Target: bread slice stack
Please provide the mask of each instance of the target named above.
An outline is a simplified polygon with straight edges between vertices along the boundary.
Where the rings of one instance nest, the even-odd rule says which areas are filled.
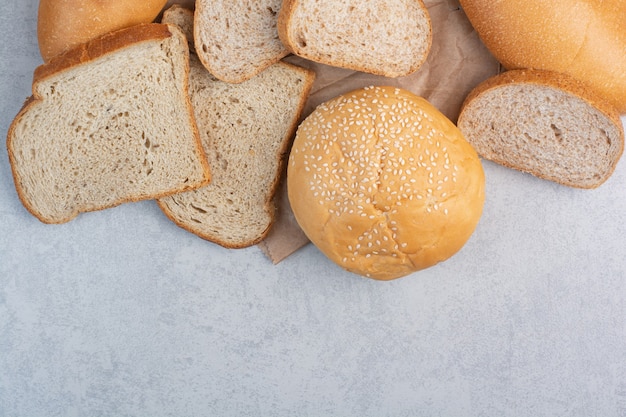
[[[314,78],[314,72],[283,62],[275,63],[248,80],[238,83],[223,82],[206,70],[196,55],[190,54],[190,95],[205,152],[212,168],[212,182],[208,185],[195,190],[162,198],[158,202],[164,213],[178,225],[203,238],[229,248],[241,248],[257,243],[266,235],[275,219],[274,195],[282,172],[282,166]],[[193,23],[193,13],[186,9],[174,6],[163,14],[163,22],[175,22],[188,30]]]
[[[576,188],[596,188],[606,181],[612,174],[623,152],[624,144],[624,130],[618,111],[614,106],[591,91],[581,82],[567,75],[550,71],[529,69],[507,71],[480,84],[468,95],[462,107],[457,126],[481,156],[496,163],[530,173],[538,177]]]
[[[161,24],[141,24],[105,35],[68,51],[36,69],[33,81],[33,94],[13,121],[8,131],[7,146],[17,192],[26,208],[41,221],[48,223],[61,223],[69,221],[81,212],[99,210],[126,202],[157,198],[203,186],[210,180],[209,167],[202,149],[188,93],[188,49],[185,37],[177,27]]]

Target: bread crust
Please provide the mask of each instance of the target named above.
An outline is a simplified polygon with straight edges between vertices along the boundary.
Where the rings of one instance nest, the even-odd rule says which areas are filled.
[[[465,99],[461,107],[457,125],[462,126],[466,123],[471,123],[464,110],[484,94],[500,87],[515,84],[530,84],[558,89],[580,99],[606,116],[618,129],[620,133],[618,154],[617,159],[623,154],[624,146],[624,132],[620,115],[616,107],[598,94],[586,84],[566,74],[546,70],[526,69],[517,69],[503,72],[484,81],[474,88]],[[614,171],[617,164],[613,164],[607,176],[596,183],[588,185],[577,184],[566,180],[561,180],[549,177],[535,170],[523,169],[510,161],[498,158],[497,163],[506,167],[527,172],[539,178],[552,181],[562,185],[579,188],[595,188],[602,184]]]
[[[144,0],[140,1],[128,0],[109,0],[105,1],[89,0],[41,0],[39,4],[37,30],[39,47],[42,57],[46,62],[55,56],[80,44],[109,32],[139,24],[152,22],[157,16],[165,5],[167,0]]]
[[[287,175],[289,200],[295,217],[305,234],[329,259],[348,271],[377,280],[388,280],[400,278],[448,259],[461,249],[475,230],[482,213],[485,195],[485,177],[479,157],[454,124],[424,99],[404,90],[386,86],[354,90],[319,105],[299,126],[290,156]]]
[[[176,193],[194,189],[207,184],[211,181],[210,169],[202,148],[189,97],[186,95],[186,107],[190,116],[190,121],[195,137],[195,149],[197,153],[205,175],[203,181],[196,183],[189,183],[180,188],[157,194],[129,196],[115,201],[108,205],[86,206],[77,206],[66,218],[52,219],[36,210],[26,196],[21,184],[21,179],[17,169],[18,161],[13,150],[13,139],[16,128],[26,114],[44,98],[37,91],[37,84],[49,77],[72,68],[85,64],[130,45],[145,41],[165,39],[173,36],[173,31],[179,36],[184,36],[177,27],[164,24],[149,23],[135,26],[106,34],[56,56],[49,62],[37,67],[34,72],[32,90],[32,94],[25,102],[8,129],[6,144],[16,190],[19,198],[26,209],[43,223],[56,224],[68,222],[81,213],[106,209],[125,203],[159,198]],[[188,79],[184,77],[184,89],[188,90]],[[189,62],[185,60],[186,64],[185,71],[189,73]]]
[[[429,20],[428,31],[425,35],[427,39],[427,43],[424,54],[417,59],[409,68],[401,72],[394,71],[376,67],[367,63],[358,64],[356,65],[343,60],[340,55],[330,51],[326,54],[314,56],[308,53],[298,46],[298,40],[293,37],[290,30],[291,23],[294,18],[295,13],[300,4],[304,0],[283,0],[277,23],[279,37],[287,49],[294,54],[326,65],[335,66],[368,73],[395,78],[408,75],[416,71],[423,65],[427,58],[432,45],[432,27],[427,8],[422,0],[413,0],[424,12]]]
[[[461,6],[487,48],[506,69],[535,68],[565,73],[586,83],[595,91],[613,104],[622,115],[626,112],[626,27],[623,20],[626,15],[626,1],[616,0],[575,2],[570,0],[545,1],[539,0],[516,0],[504,1],[482,0],[460,0]]]

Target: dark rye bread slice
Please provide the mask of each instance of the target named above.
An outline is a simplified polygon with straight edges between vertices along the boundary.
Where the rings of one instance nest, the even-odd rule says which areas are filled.
[[[425,62],[432,44],[432,30],[430,16],[422,0],[354,0],[325,2],[316,0],[284,0],[278,18],[278,31],[280,39],[287,48],[296,55],[319,63],[390,77],[406,76],[414,72]]]
[[[7,138],[7,147],[17,192],[25,207],[44,223],[61,223],[69,221],[81,212],[99,210],[132,201],[152,199],[202,186],[210,180],[209,166],[203,153],[188,94],[188,49],[185,37],[177,27],[159,24],[143,24],[105,35],[60,55],[35,70],[33,82],[33,94],[11,124]]]
[[[624,142],[624,129],[617,110],[610,104],[589,91],[582,83],[564,74],[540,70],[511,70],[491,78],[476,87],[466,98],[457,122],[459,128],[481,156],[502,165],[532,174],[538,177],[576,188],[595,188],[605,182],[612,174],[623,152]]]
[[[194,22],[194,41],[199,58],[206,68],[217,78],[226,82],[239,83],[249,79],[271,65],[277,62],[289,53],[279,39],[277,29],[277,16],[283,0],[197,0],[195,5]]]
[[[193,191],[178,194],[157,200],[165,214],[179,226],[205,239],[229,248],[242,248],[258,243],[266,236],[275,219],[275,196],[286,154],[314,79],[314,72],[283,62],[275,63],[247,81],[235,84],[221,81],[208,72],[193,52],[190,56],[190,94],[203,145],[212,170],[212,183]],[[163,21],[177,23],[187,27],[193,16],[190,11],[180,8],[171,8],[164,13]]]

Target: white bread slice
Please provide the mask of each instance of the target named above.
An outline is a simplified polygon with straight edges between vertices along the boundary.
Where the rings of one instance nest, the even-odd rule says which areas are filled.
[[[230,248],[240,248],[256,244],[265,237],[275,219],[274,199],[286,154],[314,79],[314,72],[282,62],[278,62],[247,81],[235,84],[220,81],[209,73],[195,56],[191,53],[190,94],[203,145],[212,170],[212,183],[196,190],[167,197],[158,200],[159,205],[166,215],[179,226],[205,239]],[[164,13],[163,21],[178,20],[183,12],[179,8],[170,15],[169,10]]]
[[[35,70],[32,96],[17,115],[8,132],[7,145],[17,191],[26,208],[44,223],[61,223],[69,221],[80,212],[99,210],[126,202],[150,199],[198,187],[207,183],[210,178],[209,167],[203,153],[188,94],[188,49],[185,37],[177,27],[159,24],[142,24],[105,35],[58,56]]]
[[[325,2],[314,0],[284,0],[278,19],[278,33],[283,44],[294,54],[310,60],[333,66],[391,77],[405,76],[414,72],[426,61],[432,42],[432,32],[430,16],[422,0],[353,0]]]
[[[278,14],[282,0],[197,0],[194,15],[194,41],[199,58],[206,68],[217,78],[226,82],[237,83],[245,81],[286,56],[288,52],[279,39],[276,27]]]
[[[612,174],[623,152],[624,142],[624,131],[617,109],[605,100],[598,97],[580,82],[564,74],[541,70],[512,70],[490,78],[476,87],[465,100],[458,121],[458,127],[481,156],[502,165],[533,174],[538,177],[576,188],[595,188],[605,182]]]

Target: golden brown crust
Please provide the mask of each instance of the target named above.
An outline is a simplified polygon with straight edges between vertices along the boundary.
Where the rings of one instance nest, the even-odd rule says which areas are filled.
[[[461,126],[466,123],[471,123],[466,118],[465,108],[471,105],[473,101],[489,91],[508,85],[517,84],[531,84],[554,88],[568,93],[582,100],[605,115],[618,129],[620,133],[620,147],[618,151],[618,158],[622,155],[624,148],[624,133],[619,112],[612,103],[601,97],[586,84],[566,74],[546,70],[528,69],[518,69],[503,72],[484,81],[474,88],[465,99],[461,107],[457,125]],[[497,159],[497,163],[508,168],[524,171],[542,179],[549,180],[567,186],[579,188],[596,188],[615,171],[616,164],[612,166],[607,176],[594,184],[583,185],[562,179],[547,176],[535,170],[521,168],[514,163],[505,159]]]
[[[586,83],[598,94],[610,101],[623,115],[626,111],[626,31],[623,21],[626,14],[626,2],[619,0],[610,0],[599,2],[576,2],[561,0],[548,2],[536,0],[495,1],[491,0],[461,0],[461,4],[468,18],[489,50],[508,69],[531,68],[549,70],[568,74]]]
[[[39,46],[42,57],[46,62],[55,56],[80,44],[110,32],[142,23],[150,23],[156,18],[166,3],[166,0],[144,0],[140,1],[118,0],[99,1],[95,0],[41,0],[39,4],[37,29]]]
[[[288,196],[296,219],[307,237],[330,259],[348,271],[379,280],[396,279],[445,260],[461,249],[473,232],[481,215],[484,201],[484,174],[478,156],[453,123],[425,100],[404,90],[391,87],[371,87],[347,93],[320,105],[298,128],[288,164]]]
[[[172,36],[170,29],[166,24],[148,23],[142,24],[108,33],[72,48],[61,54],[54,57],[48,62],[36,68],[34,73],[33,84],[51,75],[68,69],[75,66],[83,64],[101,57],[104,55],[138,42],[159,39],[164,39]]]

